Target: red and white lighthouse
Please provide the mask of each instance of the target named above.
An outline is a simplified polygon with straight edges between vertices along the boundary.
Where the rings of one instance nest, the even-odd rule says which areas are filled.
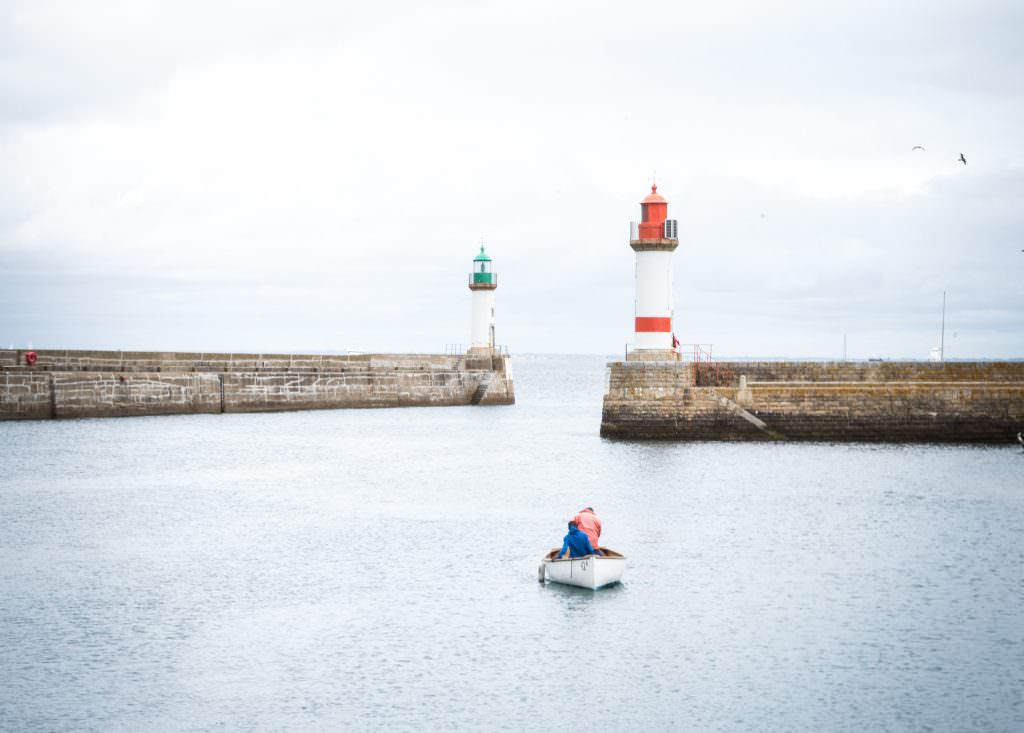
[[[657,191],[657,185],[653,184],[649,195],[641,201],[642,217],[641,222],[630,222],[630,246],[636,252],[635,271],[635,309],[634,348],[627,356],[627,360],[678,360],[673,325],[673,278],[672,255],[678,244],[677,222],[667,218],[668,202]]]

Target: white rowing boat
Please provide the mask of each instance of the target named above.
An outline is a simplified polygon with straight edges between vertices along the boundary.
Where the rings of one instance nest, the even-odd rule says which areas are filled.
[[[542,563],[542,570],[547,579],[551,581],[595,590],[604,586],[620,581],[625,567],[625,556],[608,548],[602,548],[603,555],[590,555],[580,558],[558,559],[558,549],[553,549],[544,556]]]

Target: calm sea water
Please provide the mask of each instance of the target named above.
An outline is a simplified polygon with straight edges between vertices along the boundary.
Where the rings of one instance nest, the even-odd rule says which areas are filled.
[[[910,446],[629,443],[598,438],[604,358],[520,356],[514,363],[518,406],[339,411],[0,424],[0,729],[12,731],[407,730],[625,731],[1024,730],[1024,454],[1017,448]],[[541,553],[560,543],[567,518],[591,504],[605,523],[604,542],[630,558],[622,585],[595,592],[536,582]]]

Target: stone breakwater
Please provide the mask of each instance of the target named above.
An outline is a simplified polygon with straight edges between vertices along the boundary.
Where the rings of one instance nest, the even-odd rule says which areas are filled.
[[[675,362],[610,362],[600,435],[612,438],[692,440],[816,440],[827,441],[1001,443],[1015,442],[1016,432],[1024,430],[1024,362],[724,362],[709,366]]]
[[[276,355],[37,350],[35,364],[28,366],[24,350],[0,350],[0,420],[127,416],[345,408],[515,404],[510,358],[506,355],[445,356],[437,355]]]

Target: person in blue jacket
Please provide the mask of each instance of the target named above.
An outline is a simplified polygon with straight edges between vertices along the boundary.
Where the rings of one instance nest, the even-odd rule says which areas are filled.
[[[568,522],[568,533],[564,536],[563,545],[557,556],[563,559],[568,551],[568,558],[582,557],[596,554],[587,535],[583,532],[579,530],[575,521]]]

